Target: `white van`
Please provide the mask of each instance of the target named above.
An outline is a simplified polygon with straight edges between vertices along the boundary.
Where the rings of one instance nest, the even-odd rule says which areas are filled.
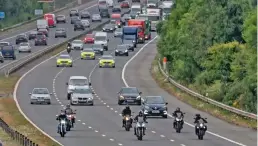
[[[108,41],[109,41],[107,32],[96,32],[94,38],[94,44],[99,44],[103,45],[103,49],[107,51],[108,49]]]
[[[114,5],[114,1],[112,0],[106,0],[107,4],[109,7],[113,7]]]
[[[49,29],[48,23],[47,20],[43,19],[39,20],[37,20],[37,31],[39,29],[43,29],[41,28],[45,29]]]
[[[71,94],[76,87],[90,88],[88,87],[92,85],[91,84],[88,80],[87,77],[81,76],[72,76],[68,79],[70,80],[65,84],[68,85],[67,90],[67,99],[70,100]]]

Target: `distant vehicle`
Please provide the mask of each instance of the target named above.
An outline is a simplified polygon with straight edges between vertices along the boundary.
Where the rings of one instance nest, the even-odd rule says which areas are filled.
[[[121,14],[112,14],[111,17],[111,21],[115,21],[116,27],[121,27],[122,26],[121,22],[122,24],[121,19]]]
[[[66,23],[66,19],[65,15],[58,15],[56,18],[56,22],[58,23],[63,22],[61,23]]]
[[[1,51],[0,52],[0,63],[4,63],[4,58]]]
[[[20,43],[19,47],[18,48],[19,53],[22,52],[27,52],[31,53],[31,47],[29,43]]]
[[[142,111],[143,111],[145,116],[162,116],[163,118],[167,118],[167,113],[168,115],[167,109],[168,111],[167,106],[167,104],[169,103],[165,102],[164,98],[161,96],[147,96],[142,99],[143,103],[142,101]]]
[[[104,24],[103,31],[106,32],[114,32],[115,30],[116,29],[114,24],[106,24],[105,26]]]
[[[85,28],[86,27],[89,28],[90,27],[90,23],[89,20],[85,19],[87,20],[83,19],[85,20],[81,20],[81,22]]]
[[[107,1],[105,0],[98,0],[98,8],[99,10],[104,7],[108,7],[107,8],[109,7]]]
[[[133,3],[140,3],[142,1],[140,0],[132,0]]]
[[[117,45],[115,52],[115,56],[129,56],[128,47],[127,45]]]
[[[70,100],[71,96],[71,95],[76,88],[89,88],[87,87],[91,86],[91,84],[88,80],[87,77],[83,76],[70,76],[70,77],[67,83],[65,84],[68,86],[67,89],[67,99]]]
[[[16,60],[15,47],[11,45],[7,45],[9,46],[5,46],[1,47],[1,51],[4,58],[13,58],[11,59]]]
[[[82,21],[81,20],[78,16],[72,16],[71,19],[70,23],[73,24],[78,21]]]
[[[29,36],[29,40],[35,39],[38,32],[36,31],[30,31],[29,34],[28,38]]]
[[[101,16],[99,15],[101,14],[93,14],[92,17],[92,22],[98,21],[101,22],[102,20]]]
[[[30,99],[30,103],[33,104],[41,104],[45,103],[47,104],[51,104],[51,97],[52,93],[49,93],[49,92],[47,88],[35,88],[31,91],[33,92],[28,95],[31,95]]]
[[[49,30],[45,29],[41,28],[42,29],[38,29],[38,32],[43,33],[47,38],[49,36],[48,31]]]
[[[114,37],[121,37],[123,34],[123,29],[121,28],[117,28],[114,32]]]
[[[17,36],[16,37],[16,44],[19,44],[23,42],[28,42],[28,38],[26,34],[21,34]]]
[[[147,0],[147,8],[158,8],[160,1],[161,0]]]
[[[103,46],[103,49],[107,51],[108,49],[108,41],[109,43],[108,34],[105,32],[96,32],[94,38],[94,42],[95,44],[99,44]]]
[[[44,19],[47,20],[49,28],[50,27],[56,27],[56,19],[55,14],[54,14],[46,13],[48,14],[44,14]]]
[[[90,59],[95,60],[95,51],[91,48],[84,48],[81,52],[81,60],[86,59]]]
[[[141,105],[141,96],[142,92],[141,92],[135,87],[122,87],[120,91],[118,93],[118,105],[122,105],[124,103],[126,104],[135,103],[139,105]]]
[[[49,29],[48,23],[47,20],[43,19],[39,20],[37,20],[37,30],[40,29]]]
[[[76,21],[74,24],[74,31],[81,30],[85,30],[85,28],[84,24],[80,21]]]
[[[115,67],[115,58],[113,56],[109,55],[103,55],[99,60],[99,68],[108,67],[116,68]]]
[[[125,24],[126,26],[126,22],[131,19],[131,18],[130,14],[124,14],[121,19],[121,20],[124,26]]]
[[[70,47],[74,50],[83,50],[83,41],[81,40],[73,40],[71,44],[72,46]]]
[[[94,43],[94,35],[92,34],[87,34],[84,39],[84,43],[86,44],[91,43],[89,44]]]
[[[62,54],[57,58],[56,62],[56,66],[58,67],[63,66],[68,67],[72,67],[73,65],[73,60],[71,56],[67,54]]]
[[[131,19],[133,19],[138,15],[142,13],[142,6],[139,4],[132,4],[130,12]]]
[[[128,44],[130,46],[129,50],[130,49],[132,49],[131,46],[132,47],[136,48],[137,47],[138,33],[138,27],[132,26],[124,26],[123,29],[122,41],[124,44]]]
[[[83,19],[90,19],[91,18],[91,14],[87,11],[82,11],[80,16],[82,20]]]
[[[110,18],[110,15],[107,7],[106,9],[102,8],[104,9],[100,9],[100,16],[103,18]]]
[[[35,40],[34,40],[35,42],[35,46],[41,45],[45,45],[46,47],[47,43],[47,37],[43,34],[37,34]]]
[[[66,38],[67,36],[65,28],[57,28],[55,32],[55,38],[61,37]]]
[[[103,55],[104,53],[103,46],[100,44],[93,44],[92,47],[93,51],[94,49],[95,54]]]
[[[70,11],[70,17],[75,16],[79,16],[79,13],[78,9],[73,9],[71,10]]]
[[[119,5],[117,5],[113,7],[112,12],[113,13],[121,13],[121,9]]]
[[[0,42],[0,50],[1,48],[1,47],[5,46],[9,46],[11,44],[8,42]]]
[[[93,97],[94,92],[89,88],[91,87],[76,87],[73,91],[71,95],[71,99],[70,102],[71,105],[89,105],[93,106],[94,104],[94,95]]]
[[[112,0],[106,0],[107,2],[108,7],[113,7],[114,5],[114,1]]]
[[[130,3],[127,1],[123,1],[120,6],[122,8],[130,8]]]

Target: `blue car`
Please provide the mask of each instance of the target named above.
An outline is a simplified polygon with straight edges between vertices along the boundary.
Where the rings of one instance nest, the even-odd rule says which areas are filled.
[[[161,96],[147,96],[143,98],[142,99],[142,108],[141,108],[145,116],[160,116],[164,118],[167,118],[167,113],[168,115],[167,108],[167,104],[169,103],[165,102],[165,101],[163,97]]]
[[[15,48],[16,47],[10,45],[8,46],[3,46],[1,49],[2,54],[4,58],[12,58],[14,61],[16,59]]]

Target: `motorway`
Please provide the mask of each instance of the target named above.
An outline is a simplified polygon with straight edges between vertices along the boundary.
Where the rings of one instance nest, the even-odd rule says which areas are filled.
[[[48,40],[48,47],[54,46],[56,44],[62,43],[62,42],[78,35],[82,33],[82,31],[73,31],[73,24],[70,24],[70,22],[69,11],[62,15],[66,15],[67,21],[68,22],[64,24],[62,23],[57,24],[57,27],[55,28],[50,28]],[[19,53],[16,50],[17,58],[16,60],[8,59],[6,59],[5,62],[0,64],[0,70],[13,63],[14,62],[20,62],[18,61],[26,58],[36,52],[46,48],[46,46],[34,46],[34,42],[33,40],[29,41],[29,42],[32,48],[32,52],[30,53]],[[77,7],[80,10],[86,10],[90,12],[91,14],[96,13],[98,13],[96,2],[97,1],[92,1],[90,2]],[[67,36],[67,38],[56,38],[54,37],[56,28],[62,28],[66,28]],[[19,34],[11,34],[6,36],[5,37],[5,38],[0,40],[0,42],[7,41],[5,42],[10,42],[11,44],[15,44],[15,42],[16,36]],[[28,30],[17,30],[17,32],[22,33],[28,34],[31,31],[35,29],[30,30],[26,29]],[[95,23],[92,23],[91,27],[97,24],[100,24],[97,22],[93,22]],[[103,22],[109,20],[107,19],[103,19]],[[86,28],[85,31],[89,30],[91,28]],[[36,26],[36,21],[35,23],[35,28]]]

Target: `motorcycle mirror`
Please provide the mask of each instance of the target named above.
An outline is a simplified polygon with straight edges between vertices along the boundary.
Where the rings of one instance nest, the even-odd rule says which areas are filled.
[[[164,103],[167,105],[168,105],[168,102]]]
[[[32,95],[32,93],[29,93],[29,95]]]
[[[89,86],[91,86],[91,82],[89,82]]]
[[[142,94],[142,92],[139,92],[139,94]]]
[[[65,84],[68,85],[68,82]]]

